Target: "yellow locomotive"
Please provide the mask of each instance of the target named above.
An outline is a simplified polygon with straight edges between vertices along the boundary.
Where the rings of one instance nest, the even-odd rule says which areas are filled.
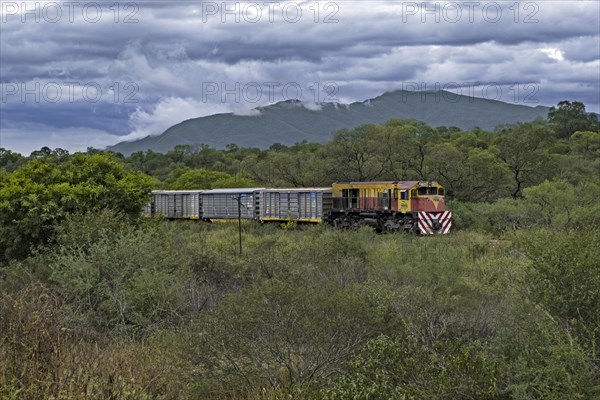
[[[434,181],[387,181],[385,182],[356,182],[336,183],[332,184],[332,206],[329,216],[329,222],[336,227],[354,227],[364,225],[374,226],[378,231],[414,231],[422,234],[447,233],[451,226],[451,212],[445,210],[444,189],[442,185]]]

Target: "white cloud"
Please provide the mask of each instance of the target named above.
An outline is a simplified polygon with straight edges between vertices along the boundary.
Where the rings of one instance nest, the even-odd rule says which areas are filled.
[[[170,127],[185,120],[213,114],[217,113],[228,112],[228,107],[224,104],[216,104],[204,103],[196,99],[188,98],[180,98],[171,97],[163,99],[149,111],[138,108],[135,112],[131,114],[129,123],[132,129],[131,133],[127,135],[119,137],[119,141],[129,141],[142,138],[151,135],[151,136],[160,134]]]
[[[560,49],[556,48],[543,48],[539,50],[550,58],[557,61],[563,61],[564,57],[563,53]]]

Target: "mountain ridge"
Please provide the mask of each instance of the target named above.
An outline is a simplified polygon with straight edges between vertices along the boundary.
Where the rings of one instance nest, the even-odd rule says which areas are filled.
[[[323,143],[331,140],[333,133],[341,129],[374,123],[383,123],[391,119],[415,119],[433,126],[454,126],[464,130],[477,127],[487,130],[492,130],[499,125],[530,121],[547,116],[549,107],[539,105],[534,107],[488,99],[459,95],[445,91],[433,91],[415,92],[398,90],[387,92],[374,98],[350,103],[321,103],[311,109],[298,100],[286,100],[252,109],[249,115],[222,113],[184,120],[170,127],[161,134],[127,142],[121,142],[107,149],[128,155],[134,152],[150,150],[165,153],[178,144],[205,144],[218,149],[232,143],[244,147],[267,148],[275,143],[290,145],[304,140]]]

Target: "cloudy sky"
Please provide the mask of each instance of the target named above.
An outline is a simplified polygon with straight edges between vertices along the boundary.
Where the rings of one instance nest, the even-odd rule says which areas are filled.
[[[292,2],[263,0],[256,2],[169,1],[133,2],[39,1],[31,2],[0,0],[0,146],[27,154],[43,146],[80,150],[90,146],[99,148],[122,141],[154,135],[183,120],[223,112],[250,114],[255,107],[287,99],[301,99],[308,108],[317,108],[320,102],[335,101],[344,103],[369,99],[390,90],[448,89],[463,94],[527,105],[554,105],[562,99],[583,101],[589,111],[600,112],[600,1],[436,1],[432,2],[388,1],[348,1]]]

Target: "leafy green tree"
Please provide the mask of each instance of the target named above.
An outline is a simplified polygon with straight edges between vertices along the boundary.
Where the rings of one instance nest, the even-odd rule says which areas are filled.
[[[8,179],[10,175],[10,173],[5,169],[1,167],[0,168],[0,187],[3,186],[4,182],[6,182]]]
[[[387,174],[387,179],[399,180],[420,179],[429,180],[431,172],[427,163],[429,155],[430,147],[438,138],[440,133],[424,123],[413,120],[390,120],[383,126],[373,130],[370,140],[372,150],[378,160],[380,159]]]
[[[476,147],[468,150],[468,157],[464,167],[468,173],[464,180],[459,181],[455,190],[457,198],[467,201],[490,202],[506,196],[509,192],[511,179],[510,173],[505,163],[499,160],[497,148],[493,147],[486,149],[481,149]]]
[[[52,150],[48,147],[47,146],[43,146],[40,150],[36,150],[34,151],[30,154],[30,158],[40,158],[49,156],[52,154]]]
[[[242,187],[251,187],[256,186],[255,182],[245,177],[232,176],[224,172],[222,172],[200,169],[182,169],[175,180],[170,185],[170,189],[179,189],[183,190],[188,189],[206,189],[219,188]]]
[[[209,169],[213,167],[217,162],[222,162],[224,156],[223,155],[224,152],[216,150],[211,148],[207,145],[203,144],[199,146],[194,146],[188,160],[186,160],[186,165],[192,168]]]
[[[330,161],[330,168],[334,181],[366,181],[375,179],[381,175],[385,168],[384,164],[376,156],[376,144],[372,142],[374,132],[380,128],[374,125],[366,125],[350,130],[344,129],[336,132],[333,140],[328,147],[328,157]]]
[[[332,161],[326,157],[324,146],[314,143],[298,143],[293,146],[281,148],[275,151],[256,151],[248,152],[244,158],[239,161],[239,169],[245,172],[254,180],[264,185],[273,187],[326,186],[331,184],[333,178],[330,172],[332,168]]]
[[[560,101],[556,107],[551,107],[548,113],[548,121],[560,138],[568,138],[574,133],[578,131],[597,131],[599,128],[597,115],[592,113],[586,113],[584,104],[580,102]]]
[[[585,158],[594,159],[600,159],[600,132],[586,131],[576,131],[569,139],[571,149],[574,153],[579,154]]]
[[[274,179],[272,183],[275,186],[309,187],[322,185],[326,186],[332,184],[323,177],[326,166],[323,161],[322,152],[303,149],[300,151],[287,151],[283,150],[269,154],[265,161],[273,175]]]
[[[44,243],[51,237],[56,223],[69,213],[108,208],[131,214],[139,213],[143,204],[147,201],[147,194],[154,185],[154,180],[140,172],[128,170],[110,155],[104,154],[87,155],[79,153],[72,156],[64,163],[56,164],[53,158],[34,158],[10,175],[0,186],[0,242],[4,252],[3,259],[25,256],[32,245]]]
[[[470,171],[466,167],[468,157],[468,153],[462,152],[451,143],[446,142],[432,145],[429,152],[429,157],[427,161],[427,165],[431,171],[430,180],[437,180],[444,183],[448,196],[455,196],[460,185],[464,183]]]
[[[225,152],[232,153],[234,153],[240,150],[239,146],[236,144],[232,143],[225,145]]]
[[[600,193],[598,186],[587,187],[587,193],[578,193],[583,187],[576,187],[563,180],[561,181],[546,181],[538,185],[524,189],[524,201],[532,206],[529,211],[541,218],[540,225],[550,226],[563,228],[567,227],[572,223],[574,210],[583,206],[589,206],[599,201],[595,200]]]
[[[511,173],[513,183],[511,193],[512,198],[517,198],[521,196],[524,187],[541,182],[546,178],[553,173],[552,163],[556,161],[548,152],[545,146],[553,141],[551,133],[543,122],[537,121],[532,123],[520,124],[503,129],[499,132],[494,144],[496,145],[499,151],[499,157],[504,162]]]
[[[288,147],[282,144],[277,142],[277,143],[272,144],[269,148],[269,150],[274,151],[279,151],[287,149]]]
[[[0,168],[3,168],[8,171],[13,171],[26,161],[26,158],[20,154],[4,148],[0,148]]]
[[[390,179],[407,180],[419,176],[422,171],[423,153],[424,148],[418,138],[419,132],[419,128],[415,126],[414,121],[391,120],[381,129],[374,131],[371,140],[375,147],[374,150],[377,157],[384,166],[386,179]]]

